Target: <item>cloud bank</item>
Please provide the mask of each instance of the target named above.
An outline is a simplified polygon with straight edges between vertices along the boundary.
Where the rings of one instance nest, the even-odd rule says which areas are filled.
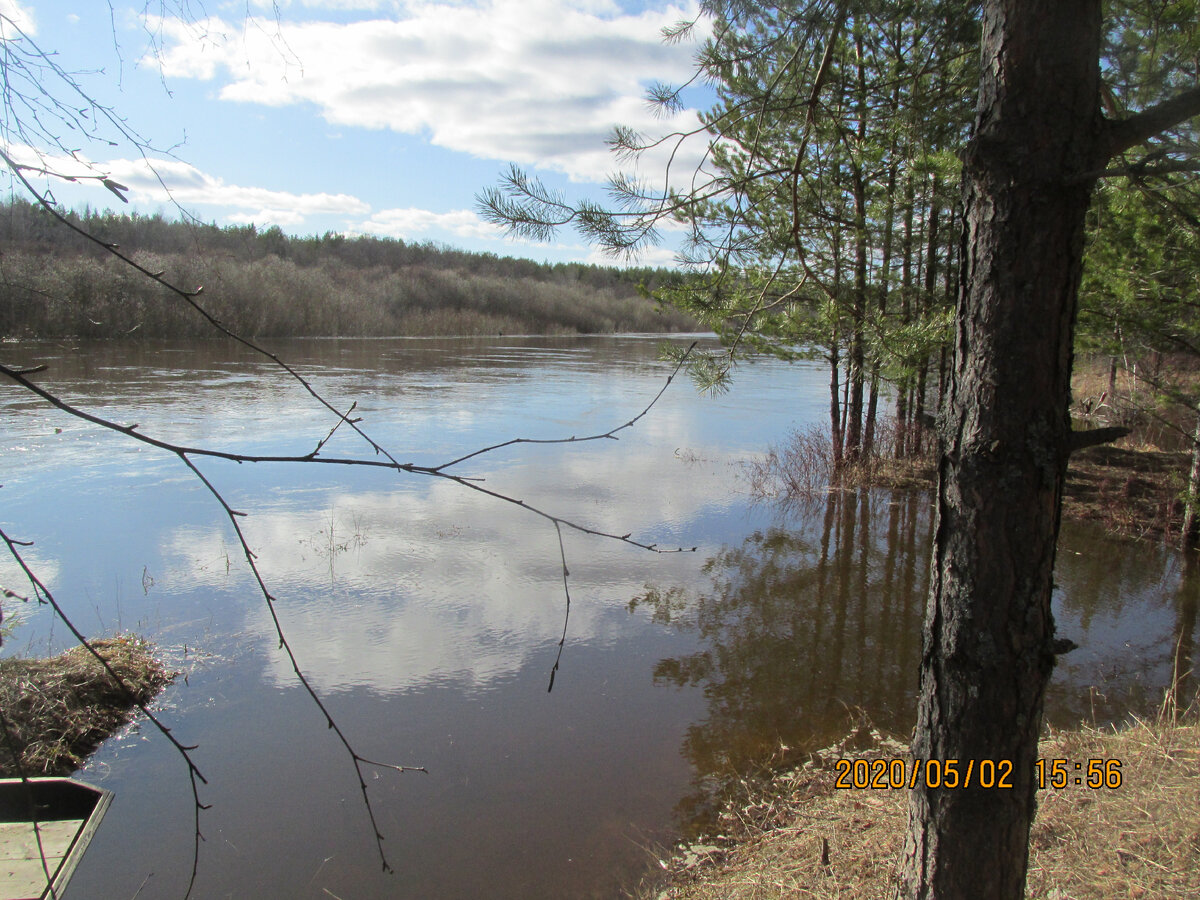
[[[15,0],[0,0],[0,37],[6,40],[15,39],[18,35],[10,30],[9,23],[27,35],[35,35],[37,31],[32,11],[24,7]]]
[[[219,96],[228,101],[275,106],[312,103],[329,124],[420,135],[436,146],[482,158],[510,161],[560,172],[577,181],[599,181],[612,170],[614,160],[605,143],[615,124],[653,133],[696,127],[694,110],[659,119],[644,101],[645,86],[653,81],[682,82],[692,75],[692,46],[664,44],[660,29],[695,14],[694,6],[672,6],[631,15],[605,3],[568,3],[563,0],[482,0],[478,3],[412,2],[400,6],[394,17],[345,22],[248,19],[231,23],[214,17],[191,25],[176,19],[152,19],[151,24],[165,39],[159,61],[165,76],[220,82]],[[309,7],[298,7],[295,16],[315,16]]]

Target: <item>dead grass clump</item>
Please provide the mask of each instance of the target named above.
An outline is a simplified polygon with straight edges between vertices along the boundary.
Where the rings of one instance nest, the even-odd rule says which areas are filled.
[[[1122,782],[1118,789],[1096,789],[1072,784],[1064,789],[1038,791],[1039,811],[1032,831],[1027,897],[1080,899],[1185,897],[1200,895],[1200,726],[1192,715],[1188,725],[1166,716],[1155,722],[1138,721],[1115,732],[1089,728],[1053,734],[1041,742],[1040,757],[1086,763],[1088,759],[1120,759]],[[759,900],[784,897],[857,900],[890,896],[907,823],[906,790],[835,790],[831,758],[851,753],[827,753],[825,759],[779,775],[763,797],[730,805],[722,817],[723,832],[698,847],[685,848],[666,864],[665,882],[651,887],[642,897],[660,900]],[[893,744],[881,743],[861,755],[900,755]],[[753,813],[768,806],[773,812],[765,818]]]
[[[16,777],[23,771],[27,775],[66,775],[79,768],[100,743],[129,721],[137,703],[148,703],[174,676],[153,653],[151,645],[142,639],[127,635],[91,642],[125,684],[126,690],[116,683],[102,665],[84,646],[76,647],[52,658],[36,659],[12,658],[0,660],[0,708],[3,712],[7,734],[0,746],[0,777]]]

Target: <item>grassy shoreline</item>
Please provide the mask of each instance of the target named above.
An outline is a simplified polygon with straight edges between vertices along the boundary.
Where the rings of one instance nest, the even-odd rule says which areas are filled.
[[[782,771],[748,788],[723,808],[718,833],[677,849],[669,860],[660,861],[661,876],[647,880],[635,895],[642,900],[757,900],[780,897],[854,900],[890,896],[906,827],[907,790],[836,789],[835,758],[904,758],[908,751],[901,743],[860,727],[842,742],[816,755],[799,768]],[[1048,733],[1038,748],[1041,759],[1073,762],[1093,759],[1120,760],[1121,787],[1096,789],[1070,782],[1066,788],[1038,791],[1039,812],[1032,831],[1027,892],[1028,897],[1091,900],[1182,897],[1200,894],[1200,758],[1200,720],[1194,708],[1186,717],[1163,712],[1155,721],[1134,720],[1119,729],[1082,728]]]
[[[1031,835],[1027,896],[1049,900],[1109,900],[1116,897],[1163,898],[1200,895],[1200,745],[1200,696],[1182,714],[1172,696],[1152,721],[1134,718],[1121,727],[1102,729],[1089,726],[1050,731],[1040,743],[1039,758],[1068,760],[1071,781],[1065,789],[1038,791],[1039,811]],[[781,897],[853,900],[891,896],[907,823],[907,790],[836,789],[833,761],[839,758],[909,759],[907,742],[894,740],[861,725],[838,744],[814,754],[802,765],[743,779],[732,786],[712,832],[658,859],[658,872],[632,894],[640,900],[760,900]],[[1064,518],[1101,524],[1109,532],[1130,539],[1178,540],[1182,516],[1181,486],[1190,462],[1188,453],[1161,449],[1133,435],[1114,445],[1090,447],[1071,456],[1063,502]],[[788,502],[789,490],[809,494],[824,474],[819,455],[828,439],[824,433],[800,433],[792,447],[773,448],[766,462],[750,470],[751,489]],[[853,473],[848,488],[880,488],[930,491],[936,483],[932,457],[906,460],[879,459]],[[1121,760],[1122,785],[1114,790],[1075,785],[1073,764],[1091,759]]]

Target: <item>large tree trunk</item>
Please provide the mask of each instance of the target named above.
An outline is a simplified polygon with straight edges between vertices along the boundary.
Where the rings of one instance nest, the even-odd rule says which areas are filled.
[[[975,133],[966,153],[964,173],[965,227],[953,367],[940,419],[939,489],[930,592],[926,610],[918,718],[912,753],[920,760],[971,762],[991,759],[1013,788],[916,788],[911,795],[908,833],[900,873],[900,897],[1020,900],[1024,894],[1029,832],[1035,809],[1034,769],[1045,688],[1053,667],[1052,576],[1070,428],[1068,413],[1073,334],[1086,212],[1101,125],[1098,63],[1101,27],[1100,0],[988,0],[984,5],[981,89]]]

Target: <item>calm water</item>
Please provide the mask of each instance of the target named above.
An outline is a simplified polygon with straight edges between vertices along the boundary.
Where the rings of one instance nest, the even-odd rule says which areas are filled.
[[[387,763],[428,766],[429,774],[367,770],[368,789],[394,875],[383,874],[351,761],[293,675],[229,525],[212,497],[177,459],[73,419],[8,386],[0,387],[0,523],[12,536],[36,542],[25,556],[87,634],[133,630],[152,638],[185,674],[159,698],[164,716],[207,777],[196,897],[545,898],[618,896],[652,861],[652,848],[687,832],[706,807],[713,775],[753,763],[786,745],[793,752],[821,745],[845,729],[849,707],[902,734],[911,727],[930,522],[928,498],[880,493],[817,498],[787,513],[748,498],[740,464],[826,411],[822,369],[767,361],[742,369],[730,394],[707,399],[681,379],[620,441],[507,447],[458,467],[482,485],[585,526],[665,546],[698,546],[696,554],[662,555],[564,530],[571,608],[553,692],[546,692],[567,613],[556,528],[528,511],[448,481],[361,468],[198,462],[237,510],[303,669],[360,755]],[[656,357],[657,338],[302,341],[277,347],[328,397],[363,418],[363,426],[402,462],[435,464],[512,437],[541,438],[601,433],[637,415],[669,374]],[[306,454],[334,424],[293,382],[239,349],[216,345],[3,345],[6,362],[51,364],[42,381],[85,409],[180,443],[257,453]],[[1169,680],[1176,652],[1194,664],[1196,591],[1175,554],[1152,544],[1124,545],[1094,531],[1067,528],[1061,541],[1056,608],[1060,632],[1083,646],[1060,661],[1049,704],[1053,721],[1108,720],[1152,706]],[[194,837],[190,786],[181,760],[161,736],[144,727],[105,744],[81,776],[115,790],[116,798],[66,898],[181,897],[190,873]],[[22,610],[25,620],[3,652],[47,652],[73,643],[46,610]],[[323,452],[330,456],[371,455],[340,429]],[[2,561],[0,585],[22,588],[10,560]]]

